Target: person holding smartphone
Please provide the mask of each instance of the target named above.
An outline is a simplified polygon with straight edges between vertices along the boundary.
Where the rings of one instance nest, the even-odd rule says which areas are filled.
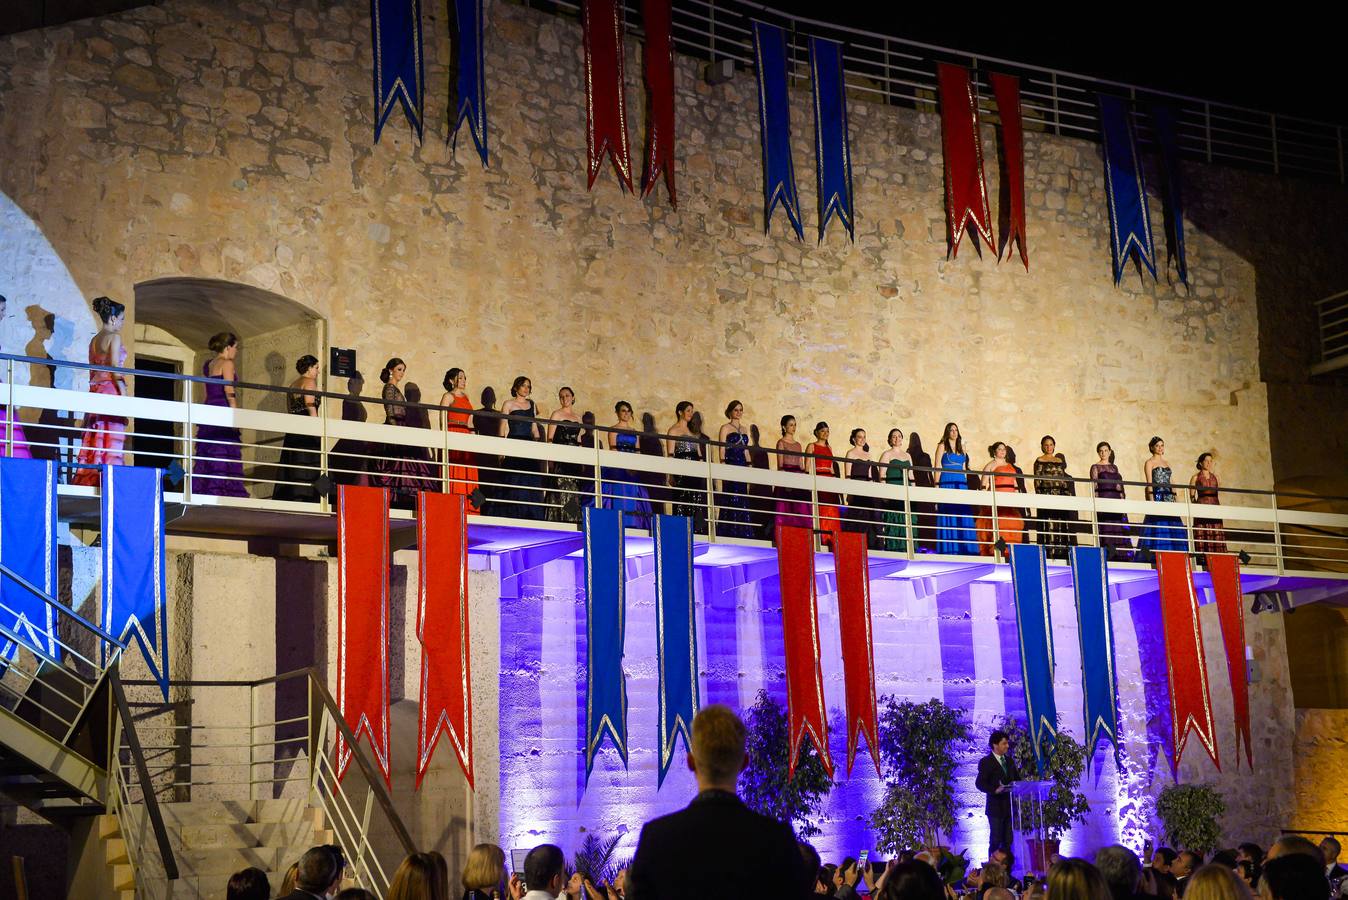
[[[989,859],[999,849],[1010,851],[1013,837],[1012,832],[1010,793],[1012,783],[1021,778],[1009,753],[1010,745],[1008,734],[1001,730],[994,730],[989,738],[990,753],[980,759],[976,781],[976,788],[987,795],[985,807],[989,825]]]

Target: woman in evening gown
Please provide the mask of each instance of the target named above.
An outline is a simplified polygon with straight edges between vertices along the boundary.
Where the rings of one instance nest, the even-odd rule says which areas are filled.
[[[503,460],[500,477],[504,487],[501,515],[516,518],[540,520],[544,518],[546,497],[542,486],[541,461],[529,458],[512,457]],[[543,429],[537,422],[537,407],[530,397],[532,389],[531,379],[519,375],[512,384],[511,398],[502,405],[501,412],[506,415],[499,422],[499,436],[521,441],[540,441],[544,439]]]
[[[936,528],[936,545],[938,553],[954,555],[977,555],[975,522],[968,505],[958,503],[942,502],[937,505]],[[937,444],[935,452],[940,462],[940,488],[950,490],[969,490],[969,483],[967,473],[968,457],[964,450],[959,429],[956,423],[951,422],[945,427],[943,439]]]
[[[880,500],[869,496],[848,495],[842,530],[865,533],[868,548],[879,549],[877,524],[880,519]],[[853,429],[849,437],[850,447],[846,454],[848,480],[874,482],[879,480],[877,466],[870,458],[864,429]]]
[[[1013,496],[1019,492],[1017,470],[1007,459],[1008,445],[999,441],[988,447],[990,459],[984,466],[984,471],[991,474],[994,491],[998,494],[996,508],[996,534],[1009,545],[1024,543],[1024,516]],[[979,519],[980,554],[990,556],[995,554],[995,542],[989,511],[989,519]]]
[[[84,431],[77,461],[80,466],[70,481],[75,485],[98,486],[101,482],[99,465],[122,465],[127,418],[120,416],[89,412],[84,418]],[[103,322],[102,328],[90,342],[88,354],[90,365],[117,368],[123,367],[127,354],[121,335],[124,319],[125,306],[104,296],[93,300],[93,308]],[[126,378],[118,372],[105,370],[90,371],[89,392],[108,395],[125,396],[128,392]]]
[[[550,521],[580,524],[583,507],[592,503],[593,481],[583,484],[584,465],[573,462],[554,462],[550,464],[552,472],[547,500],[546,518]],[[548,441],[553,444],[579,448],[582,428],[581,418],[574,410],[575,395],[572,388],[564,386],[558,391],[559,407],[550,414],[547,429]]]
[[[776,526],[812,528],[809,490],[803,487],[780,487],[776,489]],[[782,436],[776,443],[778,471],[795,475],[805,475],[803,448],[795,437],[797,422],[793,416],[787,415],[781,418],[780,424]],[[805,478],[797,479],[804,484]]]
[[[371,447],[369,442],[360,439],[342,438],[335,442],[329,453],[329,473],[333,484],[332,503],[336,497],[336,485],[368,486],[370,482],[370,463]],[[341,413],[342,421],[365,423],[369,416],[361,397],[364,386],[364,376],[357,370],[351,374],[347,381],[348,395],[342,400]]]
[[[752,538],[752,518],[747,484],[723,479],[721,485],[722,491],[716,497],[717,513],[717,534],[721,536],[744,538]],[[724,445],[721,452],[722,462],[727,465],[748,466],[749,433],[743,422],[743,404],[735,399],[726,408],[727,421],[721,426],[718,438]]]
[[[280,481],[273,493],[274,499],[308,502],[317,502],[320,496],[314,484],[320,473],[321,462],[319,453],[321,436],[290,433],[285,436],[280,461]],[[319,365],[316,356],[306,354],[297,361],[295,367],[299,377],[290,384],[286,398],[288,414],[316,418],[319,414],[320,398],[316,393],[318,386]]]
[[[420,447],[410,447],[398,442],[379,444],[377,451],[379,456],[374,462],[371,485],[388,489],[391,508],[414,509],[419,490],[430,490],[428,464]],[[416,427],[417,420],[409,421],[407,399],[399,385],[405,379],[406,369],[404,361],[396,357],[390,359],[381,372],[382,397],[385,413],[385,425]]]
[[[463,369],[455,367],[447,371],[442,382],[445,391],[440,401],[441,430],[458,434],[470,434],[473,415],[472,404],[466,394],[467,375]],[[478,490],[478,474],[474,452],[461,450],[449,450],[446,461],[447,465],[448,493],[464,495],[467,515],[478,514],[479,510],[474,500],[482,495]]]
[[[11,422],[9,413],[12,406],[0,406],[0,455],[5,455],[17,458],[32,458],[32,456],[23,427],[16,414]],[[0,294],[0,319],[4,318],[7,306],[7,298]],[[0,375],[0,381],[3,381],[3,375]]]
[[[913,501],[911,505],[912,531],[917,550],[921,552],[935,552],[935,536],[936,504],[924,501]],[[907,451],[911,462],[911,482],[914,486],[928,488],[937,486],[931,457],[923,448],[920,435],[915,432],[910,434]]]
[[[1190,498],[1193,503],[1208,505],[1219,505],[1219,481],[1213,470],[1214,454],[1210,452],[1203,452],[1196,462],[1196,472],[1190,481]],[[1222,519],[1195,518],[1194,523],[1195,551],[1199,554],[1223,554],[1227,552],[1226,539]]]
[[[694,530],[705,535],[707,528],[707,479],[689,475],[672,475],[670,479],[674,514],[692,519]],[[676,423],[667,431],[667,439],[671,446],[671,457],[696,462],[702,460],[700,435],[691,428],[690,424],[696,411],[693,404],[688,401],[681,401],[676,407]]]
[[[1035,461],[1033,470],[1035,493],[1052,496],[1075,496],[1075,486],[1068,476],[1064,454],[1056,452],[1056,441],[1051,435],[1045,435],[1041,440],[1041,455]],[[1048,558],[1066,559],[1069,552],[1068,548],[1076,545],[1075,525],[1076,515],[1069,510],[1039,508],[1037,512],[1037,543],[1045,547],[1045,553]]]
[[[907,548],[906,512],[903,499],[885,499],[881,504],[881,523],[878,531],[879,549],[892,552],[905,552]],[[887,437],[887,449],[880,455],[879,464],[884,482],[901,493],[912,465],[911,458],[902,448],[903,436],[901,429],[892,428]]]
[[[601,470],[603,485],[604,507],[619,510],[623,513],[623,527],[651,529],[651,508],[644,487],[630,470],[606,467]],[[627,401],[620,401],[614,406],[617,420],[608,435],[609,449],[625,453],[640,453],[638,433],[635,428],[632,407]]]
[[[653,514],[659,515],[668,513],[665,502],[668,495],[666,475],[660,472],[641,471],[636,473],[638,479],[645,487]],[[641,417],[642,427],[639,437],[639,450],[641,454],[663,458],[665,455],[664,440],[659,433],[655,415],[646,411]]]
[[[243,481],[241,434],[238,428],[203,424],[196,427],[192,489],[195,494],[240,497],[248,496]],[[237,408],[237,398],[234,383],[237,379],[235,361],[237,354],[237,336],[223,331],[210,338],[209,349],[216,355],[203,366],[202,376],[217,380],[204,383],[205,405]]]
[[[1187,537],[1183,523],[1178,516],[1149,514],[1144,517],[1143,537],[1139,544],[1140,549],[1151,551],[1171,551],[1188,552]],[[1172,469],[1165,457],[1165,443],[1159,436],[1154,436],[1149,443],[1151,455],[1143,467],[1147,480],[1146,499],[1155,502],[1175,502],[1176,495],[1172,485]]]
[[[839,477],[838,467],[829,444],[830,429],[826,422],[817,422],[813,432],[815,440],[806,446],[805,451],[807,458],[811,460],[816,478],[823,477],[834,478]],[[834,547],[834,537],[841,528],[841,512],[842,496],[835,492],[819,490],[817,494],[819,529],[824,532],[823,545],[828,548]]]
[[[1100,547],[1105,549],[1107,558],[1116,561],[1130,561],[1133,555],[1132,543],[1129,535],[1130,525],[1126,514],[1115,512],[1097,512],[1096,516]],[[1095,496],[1100,499],[1121,500],[1126,498],[1121,476],[1115,464],[1115,454],[1108,442],[1100,442],[1097,446],[1098,462],[1091,467],[1090,474],[1094,487]]]

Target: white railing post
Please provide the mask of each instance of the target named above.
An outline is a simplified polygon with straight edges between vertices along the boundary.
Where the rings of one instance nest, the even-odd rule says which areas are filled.
[[[905,511],[906,555],[907,559],[912,560],[915,556],[915,531],[913,524],[915,514],[910,494],[909,478],[915,475],[910,467],[904,470],[905,476],[901,481],[904,506]]]
[[[1196,550],[1195,545],[1195,521],[1192,508],[1192,490],[1185,486],[1185,499],[1187,526],[1186,533],[1188,548],[1188,552],[1191,557],[1195,554]]]
[[[443,493],[451,493],[451,488],[449,459],[450,461],[450,452],[448,439],[449,431],[447,427],[442,430],[442,452],[440,469]],[[442,415],[446,419],[445,423],[446,427],[448,423],[447,415],[442,411]]]
[[[1279,162],[1279,156],[1276,114],[1270,113],[1269,118],[1272,155],[1272,160],[1274,175],[1279,174],[1280,167]]]
[[[601,445],[604,438],[595,434],[593,448],[595,454],[594,477],[594,509],[603,509],[603,489],[601,455]]]
[[[374,799],[375,787],[367,784],[367,789],[364,807],[361,820],[356,858],[357,870],[366,872],[366,882],[372,882],[369,866],[365,861],[366,854],[370,852],[369,839],[370,820]],[[352,752],[360,752],[358,748],[353,747]]]
[[[329,418],[330,397],[323,397],[319,400],[321,412],[321,429],[319,462],[320,476],[326,476],[330,481],[332,477],[330,469]],[[320,491],[319,496],[320,511],[327,514],[330,510],[329,491]],[[324,385],[328,386],[329,381],[326,369],[324,375]]]
[[[6,429],[4,455],[11,458],[14,454],[15,409],[13,402],[13,360],[8,358],[5,382],[6,398]]]
[[[706,498],[708,529],[708,541],[714,543],[716,539],[716,532],[715,483],[712,476],[712,456],[709,444],[704,449],[706,460],[707,475],[706,486]]]
[[[811,485],[811,519],[814,532],[814,539],[811,545],[818,549],[822,544],[822,537],[819,533],[822,529],[822,518],[820,513],[818,483],[817,459],[812,457],[810,461]]]
[[[249,722],[247,744],[248,761],[249,795],[250,800],[259,799],[255,794],[258,782],[255,771],[257,765],[255,752],[256,736],[256,693],[254,687],[250,685],[248,689],[248,704]],[[274,757],[274,753],[269,755]]]
[[[1279,515],[1278,499],[1276,494],[1270,494],[1273,523],[1274,549],[1276,569],[1279,575],[1285,575],[1284,552]]]
[[[192,482],[195,452],[195,436],[192,421],[193,397],[193,382],[187,381],[185,387],[186,410],[184,430],[185,437],[184,444],[186,451],[184,462],[183,491],[184,503],[190,503],[192,499]]]
[[[1098,500],[1095,489],[1095,483],[1093,480],[1090,484],[1091,510],[1090,509],[1092,534],[1094,540],[1094,544],[1097,548],[1102,546],[1100,532],[1098,517],[1099,517]]]
[[[996,485],[996,472],[985,472],[984,478],[990,478],[992,482],[991,489],[990,519],[992,532],[992,545],[990,554],[995,560],[997,556],[996,544],[1000,539],[1000,533],[998,515],[998,505]],[[983,488],[989,487],[984,483]],[[975,530],[975,539],[978,534]]]

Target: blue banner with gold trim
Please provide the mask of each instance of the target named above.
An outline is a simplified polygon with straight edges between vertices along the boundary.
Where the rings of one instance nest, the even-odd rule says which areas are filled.
[[[1101,738],[1113,745],[1117,763],[1118,749],[1117,681],[1105,551],[1099,547],[1072,547],[1071,556],[1083,677],[1083,704],[1085,720],[1084,742],[1089,766]]]
[[[764,193],[764,231],[769,231],[774,208],[780,203],[798,238],[803,240],[803,230],[791,148],[786,37],[782,28],[755,20],[753,27],[760,119],[760,133],[762,145]]]
[[[587,783],[592,770],[595,756],[605,734],[609,735],[625,767],[628,759],[627,700],[623,662],[625,627],[625,587],[626,577],[624,535],[621,510],[588,508],[584,511],[587,665],[585,755]]]
[[[424,74],[421,15],[421,0],[371,0],[375,110],[375,143],[379,141],[384,126],[396,104],[400,104],[420,140],[423,132]]]
[[[816,141],[816,173],[819,214],[818,235],[822,242],[829,219],[836,214],[854,241],[853,191],[842,43],[811,36],[809,40]]]
[[[0,624],[7,632],[0,632],[0,660],[15,660],[20,645],[58,661],[60,646],[56,643],[57,615],[56,609],[12,576],[18,577],[53,601],[58,588],[57,565],[57,482],[55,462],[22,458],[0,458],[0,562],[7,571],[0,578]],[[5,665],[0,661],[0,673]]]
[[[127,642],[132,635],[140,646],[151,675],[159,683],[166,700],[168,696],[169,656],[165,576],[162,468],[103,466],[101,506],[102,544],[102,627],[110,634]]]
[[[700,706],[693,569],[693,534],[691,520],[683,516],[657,515],[655,519],[654,537],[656,568],[656,587],[657,645],[659,680],[659,738],[658,787],[662,785],[674,757],[678,736],[682,734],[686,751],[691,748],[691,723]]]
[[[1187,265],[1183,218],[1183,188],[1180,167],[1176,117],[1175,111],[1170,107],[1159,105],[1151,108],[1151,116],[1157,143],[1159,147],[1165,184],[1165,202],[1164,224],[1167,241],[1168,258],[1175,263],[1178,279],[1187,286]]]
[[[488,167],[487,127],[484,58],[483,0],[453,0],[457,33],[457,94],[455,101],[457,113],[452,123],[452,129],[455,147],[460,130],[465,123],[484,167]]]
[[[1045,556],[1041,546],[1033,544],[1010,544],[1012,578],[1027,715],[1027,726],[1039,771],[1043,772],[1045,751],[1051,747],[1056,736],[1057,714],[1053,688],[1055,662]]]
[[[1155,254],[1144,178],[1140,162],[1128,101],[1112,95],[1098,94],[1098,100],[1105,161],[1106,195],[1110,224],[1114,280],[1116,285],[1121,281],[1125,264],[1134,257],[1156,278]]]

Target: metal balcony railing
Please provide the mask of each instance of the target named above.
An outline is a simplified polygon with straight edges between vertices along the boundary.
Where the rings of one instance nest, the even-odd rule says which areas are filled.
[[[1312,367],[1312,375],[1325,374],[1348,367],[1348,291],[1343,291],[1316,302],[1319,333],[1319,362]]]

